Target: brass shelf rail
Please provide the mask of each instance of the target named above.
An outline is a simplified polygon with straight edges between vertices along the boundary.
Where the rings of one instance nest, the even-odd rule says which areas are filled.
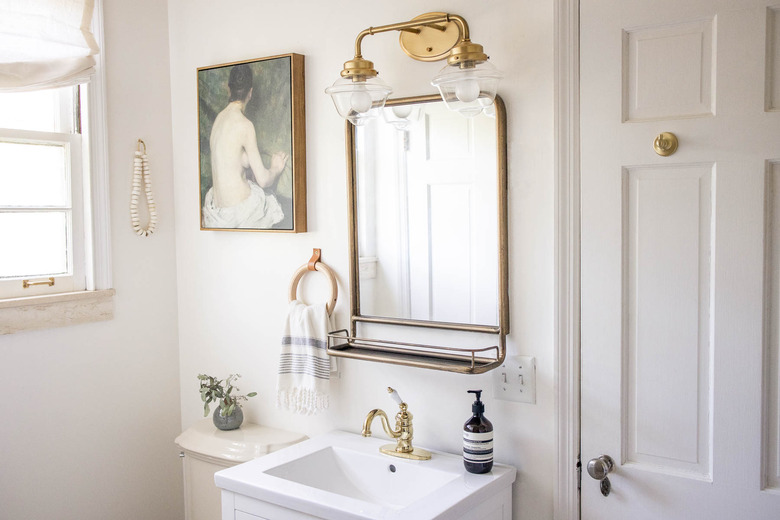
[[[485,347],[471,348],[461,348],[357,337],[350,335],[346,328],[328,333],[327,351],[331,356],[394,364],[461,373],[474,374],[483,373],[499,366],[503,361],[501,353],[505,351],[505,336],[499,335],[499,341],[503,344]]]

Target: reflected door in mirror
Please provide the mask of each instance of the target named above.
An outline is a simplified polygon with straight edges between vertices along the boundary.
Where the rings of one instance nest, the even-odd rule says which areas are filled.
[[[399,124],[397,117],[359,128],[356,136],[357,198],[360,307],[361,314],[395,318],[468,324],[498,325],[498,283],[499,252],[496,120],[485,114],[469,119],[450,111],[440,102],[421,104],[410,119]]]

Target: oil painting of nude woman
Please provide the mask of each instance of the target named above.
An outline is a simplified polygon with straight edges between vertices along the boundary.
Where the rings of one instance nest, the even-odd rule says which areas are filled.
[[[300,232],[306,231],[304,95],[304,57],[296,53],[279,56],[198,68],[198,112],[201,230]]]

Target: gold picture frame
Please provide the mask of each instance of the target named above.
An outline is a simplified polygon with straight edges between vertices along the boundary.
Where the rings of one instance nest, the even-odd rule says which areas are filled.
[[[304,55],[292,53],[197,68],[200,202],[200,230],[282,232],[297,233],[306,231],[306,181]]]

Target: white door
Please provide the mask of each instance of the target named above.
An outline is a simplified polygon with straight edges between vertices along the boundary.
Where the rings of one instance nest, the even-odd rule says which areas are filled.
[[[780,520],[780,470],[778,462],[778,284],[780,260],[780,225],[772,227],[772,218],[780,222],[780,77],[780,3],[750,0],[581,0],[582,343],[582,519]],[[602,496],[599,482],[588,475],[586,465],[604,454],[615,460],[609,496]],[[662,132],[674,132],[680,141],[677,152],[665,158],[655,153],[652,141]]]
[[[425,105],[423,120],[409,129],[407,159],[409,243],[408,247],[409,269],[410,315],[412,319],[491,325],[498,325],[498,264],[495,257],[484,252],[498,250],[498,231],[495,210],[497,187],[494,174],[486,177],[480,173],[497,171],[496,119],[485,115],[467,118],[446,108],[442,102]]]

